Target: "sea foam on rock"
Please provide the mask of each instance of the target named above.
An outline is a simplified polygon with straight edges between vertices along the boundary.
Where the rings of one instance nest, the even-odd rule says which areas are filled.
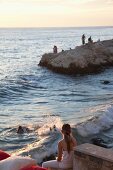
[[[99,71],[108,66],[113,66],[113,38],[112,40],[98,41],[100,42],[91,43],[85,44],[87,45],[78,46],[74,49],[64,51],[56,54],[52,53],[44,54],[41,59],[39,63],[40,66],[43,66],[56,72],[70,74],[79,74],[94,73]]]

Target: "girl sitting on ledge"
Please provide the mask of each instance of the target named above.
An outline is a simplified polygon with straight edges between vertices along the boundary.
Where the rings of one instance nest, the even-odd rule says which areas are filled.
[[[72,168],[73,164],[73,157],[74,151],[73,151],[75,146],[77,145],[76,140],[72,135],[71,132],[71,128],[69,124],[65,124],[62,126],[62,130],[61,131],[63,135],[63,139],[59,141],[58,146],[58,156],[57,160],[53,160],[45,162],[43,162],[42,167],[51,169],[52,168],[59,168],[63,169]]]

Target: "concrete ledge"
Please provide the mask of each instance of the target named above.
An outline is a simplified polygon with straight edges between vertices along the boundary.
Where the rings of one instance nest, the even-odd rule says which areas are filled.
[[[113,170],[113,151],[109,149],[103,148],[95,145],[89,144],[85,143],[87,144],[83,144],[76,147],[74,154],[73,170]]]

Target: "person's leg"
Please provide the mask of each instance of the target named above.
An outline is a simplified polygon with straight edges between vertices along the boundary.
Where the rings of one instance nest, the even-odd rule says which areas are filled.
[[[43,162],[42,165],[43,168],[59,168],[59,162],[56,160],[50,160],[52,161]]]

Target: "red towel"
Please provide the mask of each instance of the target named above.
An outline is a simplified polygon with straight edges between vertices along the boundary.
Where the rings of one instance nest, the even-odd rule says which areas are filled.
[[[39,166],[29,166],[31,167],[27,167],[20,169],[23,170],[48,170],[45,168],[43,168]]]
[[[9,155],[11,154],[9,154],[4,151],[0,150],[0,161],[5,159],[11,156]]]

